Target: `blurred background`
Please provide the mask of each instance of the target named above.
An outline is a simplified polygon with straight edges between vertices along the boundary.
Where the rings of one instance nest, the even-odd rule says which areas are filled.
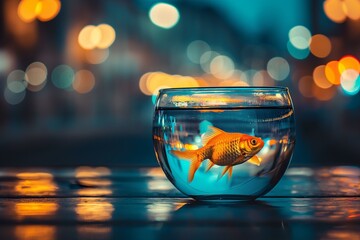
[[[150,0],[109,0],[105,1],[93,0],[3,0],[0,4],[0,166],[76,166],[81,165],[104,166],[157,166],[152,146],[151,124],[155,97],[159,89],[169,87],[222,86],[285,86],[289,88],[294,102],[297,125],[297,144],[291,166],[302,165],[318,166],[327,165],[359,165],[360,153],[360,103],[359,99],[360,81],[360,0],[328,0],[324,1],[296,0],[255,0],[251,1],[213,0],[183,0],[162,2]]]

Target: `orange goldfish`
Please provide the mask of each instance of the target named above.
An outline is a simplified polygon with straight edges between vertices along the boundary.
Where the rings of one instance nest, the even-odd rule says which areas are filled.
[[[182,151],[172,150],[171,153],[178,158],[190,160],[191,162],[188,179],[190,183],[193,179],[195,174],[200,165],[204,160],[209,159],[206,171],[210,170],[214,165],[225,166],[221,176],[228,172],[230,178],[232,175],[232,169],[234,165],[242,164],[246,161],[255,165],[259,166],[262,160],[255,155],[263,148],[264,144],[263,140],[260,138],[241,133],[229,133],[215,127],[210,126],[207,132],[203,134],[202,139],[203,147],[196,150],[192,150]]]

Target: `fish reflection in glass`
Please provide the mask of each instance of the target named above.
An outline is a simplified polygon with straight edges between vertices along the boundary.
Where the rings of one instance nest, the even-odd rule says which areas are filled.
[[[184,151],[172,150],[171,153],[179,159],[187,159],[191,161],[189,172],[188,181],[192,181],[196,172],[204,160],[208,159],[209,161],[207,165],[206,171],[208,171],[215,165],[224,166],[224,170],[222,171],[221,178],[227,171],[231,179],[233,168],[233,166],[243,163],[247,161],[257,166],[261,164],[261,159],[255,155],[261,150],[264,145],[264,143],[261,138],[254,137],[246,134],[238,133],[229,133],[215,127],[210,126],[208,131],[201,136],[203,147],[197,150],[188,150]]]

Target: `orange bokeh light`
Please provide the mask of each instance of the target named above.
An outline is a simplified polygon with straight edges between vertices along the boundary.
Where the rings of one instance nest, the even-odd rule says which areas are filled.
[[[333,87],[326,89],[321,88],[315,85],[314,84],[312,90],[313,94],[316,98],[317,99],[321,101],[328,101],[332,99],[336,94],[336,89],[337,88]]]
[[[313,85],[314,87],[313,78],[310,76],[305,76],[301,78],[298,83],[298,87],[301,94],[305,97],[309,98],[313,97]]]
[[[95,78],[93,74],[90,71],[86,70],[79,70],[75,75],[75,77],[72,85],[74,90],[78,92],[79,93],[84,94],[89,92],[94,88],[95,84]]]
[[[341,75],[339,71],[339,66],[338,68],[339,62],[337,61],[330,61],[332,62],[328,62],[325,67],[325,75],[328,81],[333,84],[335,85],[339,85],[340,83],[340,75]]]
[[[360,64],[358,60],[352,56],[346,56],[342,58],[341,58],[338,64],[338,69],[341,75],[345,70],[349,69],[352,69],[356,71],[360,72]]]
[[[21,20],[25,22],[31,22],[37,18],[41,21],[46,22],[44,21],[49,21],[51,20],[57,16],[61,8],[61,2],[58,0],[23,0],[19,3],[18,8],[18,15]]]
[[[333,84],[327,80],[325,73],[325,65],[321,65],[317,67],[316,67],[313,72],[313,76],[314,82],[318,87],[325,89],[330,88]]]
[[[31,22],[35,19],[37,15],[36,10],[39,0],[23,0],[19,3],[18,8],[18,15],[21,20],[25,22]]]
[[[339,23],[341,23],[345,21],[346,20],[345,5],[342,1],[338,0],[326,0],[323,5],[324,11],[327,17],[334,22]]]
[[[324,35],[320,34],[318,34],[313,36],[312,36],[310,44],[310,50],[313,55],[320,58],[324,58],[328,56],[330,54],[331,50],[331,43],[329,39],[329,38]]]
[[[358,0],[343,0],[343,9],[345,13],[349,18],[353,20],[357,20],[360,19],[360,1]]]

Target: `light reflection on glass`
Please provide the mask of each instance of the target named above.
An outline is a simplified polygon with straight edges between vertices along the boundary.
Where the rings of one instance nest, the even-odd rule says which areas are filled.
[[[114,209],[113,204],[112,204],[108,201],[106,199],[100,198],[79,198],[75,210],[78,219],[84,221],[104,221],[111,220]]]
[[[15,233],[14,231],[15,239],[20,240],[36,240],[34,239],[51,240],[56,239],[56,228],[55,226],[41,225],[20,225],[15,227]]]
[[[168,180],[164,179],[152,179],[154,180],[150,180],[146,183],[148,184],[148,188],[149,190],[162,191],[167,191],[175,188],[173,186]]]
[[[322,238],[321,236],[321,240],[325,240],[329,239],[338,240],[360,239],[360,234],[358,231],[342,229],[336,229],[326,232],[326,233]]]
[[[85,239],[109,239],[111,236],[112,228],[107,226],[98,226],[94,225],[96,226],[79,226],[76,228],[79,237]]]

